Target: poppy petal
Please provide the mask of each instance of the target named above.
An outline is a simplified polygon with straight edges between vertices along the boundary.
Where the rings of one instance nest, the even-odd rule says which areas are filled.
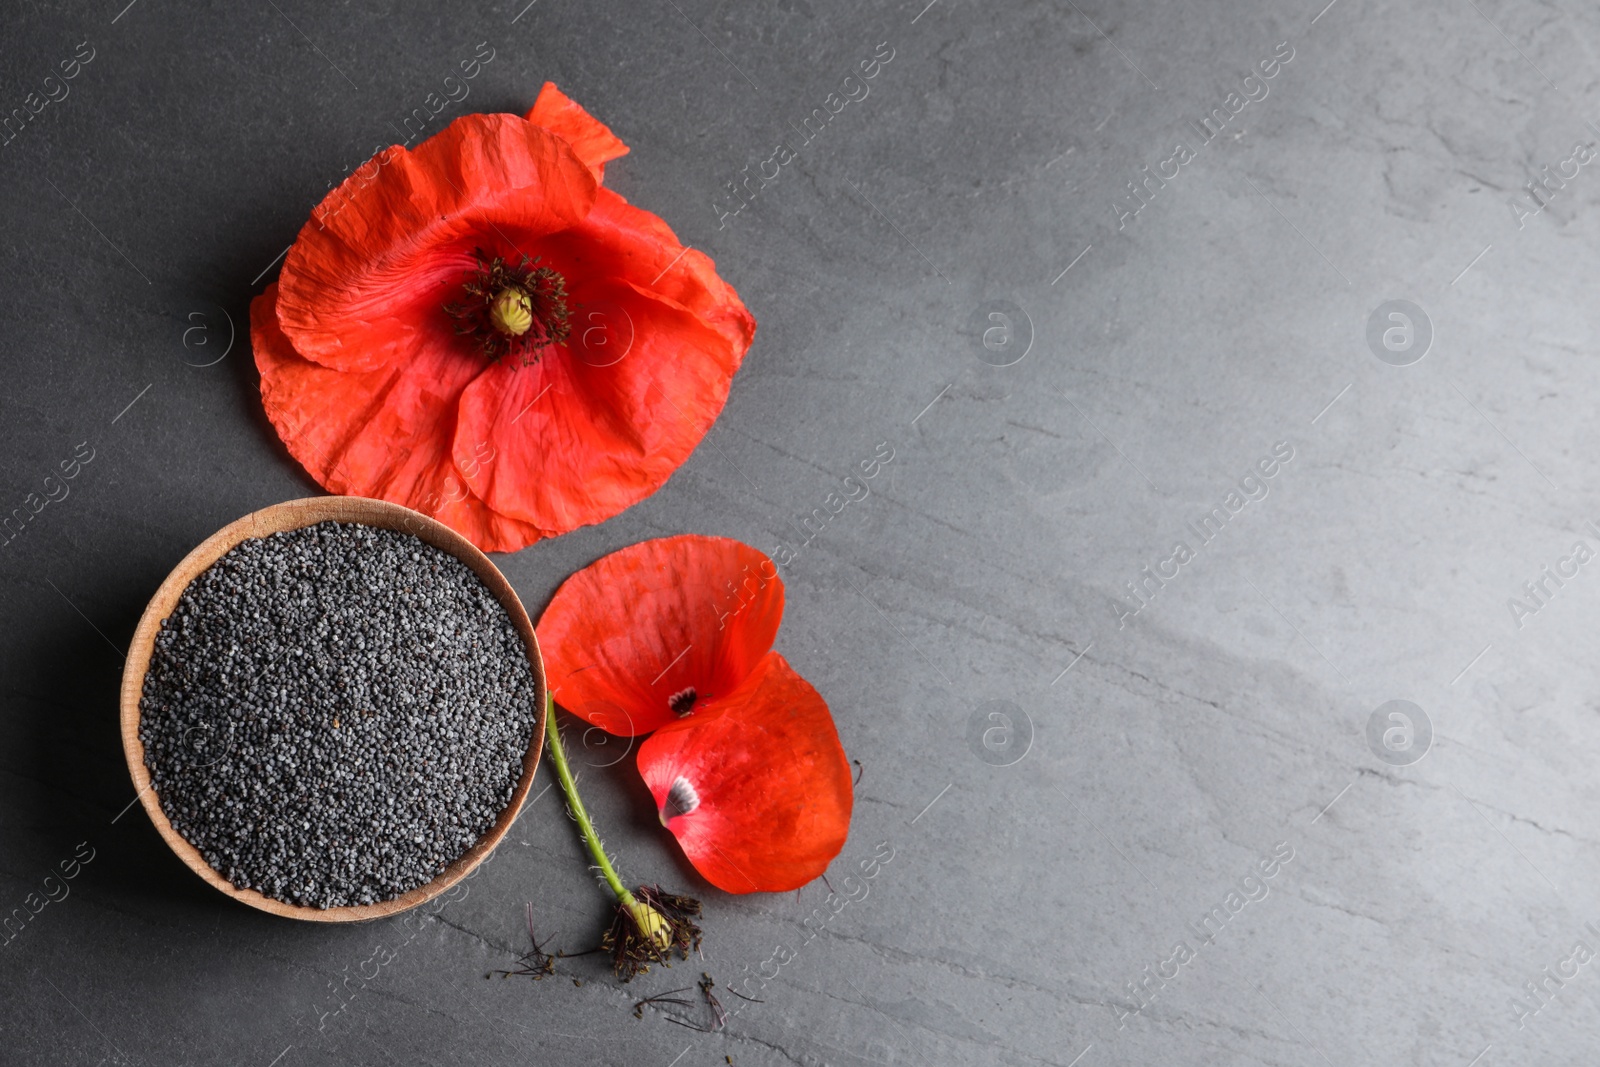
[[[440,427],[440,420],[453,421],[454,404],[440,401],[458,393],[482,370],[440,348],[424,349],[392,367],[363,372],[343,372],[300,358],[279,326],[274,307],[278,292],[274,283],[251,303],[251,334],[265,412],[292,455],[327,491],[400,501],[455,528],[486,551],[512,551],[542,538],[538,527],[497,513],[474,494],[451,458],[452,426]]]
[[[591,211],[598,186],[589,168],[579,160],[565,139],[510,114],[466,114],[412,150],[394,146],[356,172],[320,204],[289,251],[280,276],[279,322],[300,356],[339,370],[371,371],[415,350],[419,338],[470,267],[472,248],[498,233],[516,234],[519,243],[573,227]]]
[[[550,687],[563,708],[615,735],[632,736],[697,717],[701,704],[722,698],[738,689],[771,648],[783,613],[784,589],[773,562],[757,549],[728,538],[684,535],[641,542],[606,556],[566,579],[541,617],[536,630],[547,665]]]
[[[669,299],[686,308],[727,337],[741,360],[752,341],[757,324],[733,288],[717,274],[713,260],[702,252],[683,246],[664,219],[633,205],[612,190],[601,187],[591,212],[578,227],[555,236],[546,244],[554,254],[570,258],[581,271],[612,274]]]
[[[577,156],[592,172],[597,182],[603,180],[604,164],[628,153],[630,149],[611,130],[559,90],[554,83],[547,81],[526,117],[527,121],[551,131],[566,140]]]
[[[848,833],[853,797],[850,769],[829,710],[821,696],[776,653],[769,653],[742,687],[707,710],[707,714],[666,725],[641,744],[637,757],[640,773],[653,796],[664,825],[673,833],[687,858],[708,881],[729,893],[772,892],[798,888],[822,874],[842,849]]]
[[[569,345],[546,350],[535,367],[522,367],[505,360],[489,368],[463,391],[457,427],[456,460],[464,469],[469,451],[486,441],[499,459],[473,472],[468,484],[495,510],[556,534],[601,521],[654,493],[698,446],[725,404],[742,353],[689,310],[619,279],[574,282],[575,297],[596,309],[597,326],[585,327],[582,310]],[[583,347],[589,329],[611,332],[616,358]],[[547,385],[551,395],[534,403]]]

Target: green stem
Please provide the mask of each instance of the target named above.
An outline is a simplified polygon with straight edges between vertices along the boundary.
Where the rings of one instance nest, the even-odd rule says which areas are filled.
[[[608,857],[577,790],[560,738],[553,698],[547,695],[546,709],[547,713],[546,737],[557,777],[584,842],[609,887],[622,904],[632,907],[636,902],[631,892],[626,889]]]
[[[638,899],[624,885],[609,859],[577,790],[560,737],[553,698],[547,694],[546,707],[546,738],[558,779],[582,838],[604,879],[648,946],[644,958],[663,959],[678,937],[672,923],[655,907]]]

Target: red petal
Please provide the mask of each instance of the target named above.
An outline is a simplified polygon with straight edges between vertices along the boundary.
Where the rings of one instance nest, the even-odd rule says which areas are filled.
[[[533,107],[526,115],[527,121],[544,128],[566,140],[581,161],[590,168],[597,182],[603,180],[604,164],[628,153],[629,149],[610,129],[559,90],[553,83],[546,81]]]
[[[456,397],[482,368],[440,346],[424,346],[394,366],[365,372],[340,372],[298,357],[281,328],[274,310],[278,290],[275,282],[251,303],[251,334],[265,411],[290,452],[320,484],[331,492],[387,499],[413,508],[452,526],[486,551],[513,551],[541,538],[539,528],[497,513],[472,493],[451,455]]]
[[[727,538],[685,535],[642,542],[608,555],[568,578],[538,621],[537,632],[549,675],[550,688],[561,706],[611,733],[630,737],[679,721],[667,700],[692,686],[698,698],[695,707],[727,696],[740,686],[771,647],[782,616],[784,587],[772,562],[759,550]]]
[[[602,186],[592,211],[580,226],[552,238],[547,244],[551,251],[570,258],[581,272],[613,274],[684,306],[728,338],[736,354],[735,370],[751,342],[757,324],[733,288],[716,273],[714,262],[703,253],[683,246],[666,222],[654,214],[629,204],[622,196]]]
[[[460,406],[455,458],[465,470],[470,450],[486,442],[498,459],[474,472],[468,483],[492,508],[555,534],[607,519],[657,490],[697,447],[724,406],[739,359],[726,339],[685,309],[617,280],[585,281],[577,270],[567,273],[578,302],[596,310],[577,309],[570,345],[547,350],[533,368],[502,359],[464,390]],[[589,332],[613,338],[609,350],[583,347]],[[613,350],[622,354],[616,362],[595,366]]]
[[[521,245],[575,225],[591,211],[598,185],[564,139],[510,114],[465,115],[411,151],[395,145],[358,170],[318,206],[287,255],[280,279],[279,322],[300,356],[341,370],[374,370],[415,349],[419,337],[442,317],[440,304],[456,297],[461,278],[472,268],[471,250],[501,234]]]
[[[769,653],[741,689],[698,714],[659,729],[639,747],[638,764],[641,775],[688,859],[709,882],[730,893],[767,892],[798,888],[823,873],[846,841],[853,801],[850,770],[826,702],[778,653]],[[699,805],[685,815],[668,808],[668,794],[680,777],[691,785]]]

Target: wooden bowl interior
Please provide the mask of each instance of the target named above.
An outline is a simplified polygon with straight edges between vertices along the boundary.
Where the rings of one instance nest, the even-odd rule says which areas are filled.
[[[333,496],[287,501],[247,515],[218,531],[184,558],[161,585],[140,619],[127,658],[121,693],[121,730],[126,759],[139,798],[160,835],[187,866],[215,888],[248,905],[276,915],[317,922],[356,922],[397,914],[431,900],[469,875],[492,851],[509,830],[529,793],[542,750],[545,726],[546,678],[534,628],[516,593],[495,565],[463,536],[443,524],[400,505],[365,498]],[[538,718],[515,793],[492,827],[475,845],[432,881],[391,900],[365,905],[322,909],[282,902],[251,889],[236,888],[219,874],[169,822],[152,787],[139,732],[141,695],[156,636],[192,580],[240,542],[329,520],[357,523],[409,533],[465,562],[504,607],[523,640],[534,676]]]

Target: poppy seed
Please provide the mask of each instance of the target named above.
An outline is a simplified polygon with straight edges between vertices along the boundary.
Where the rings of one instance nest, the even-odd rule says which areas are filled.
[[[288,903],[321,908],[367,904],[393,899],[436,878],[491,828],[514,794],[537,718],[534,682],[524,643],[502,605],[463,562],[411,535],[352,523],[327,522],[241,542],[190,583],[157,635],[141,698],[140,734],[154,790],[171,825],[230,883]]]

